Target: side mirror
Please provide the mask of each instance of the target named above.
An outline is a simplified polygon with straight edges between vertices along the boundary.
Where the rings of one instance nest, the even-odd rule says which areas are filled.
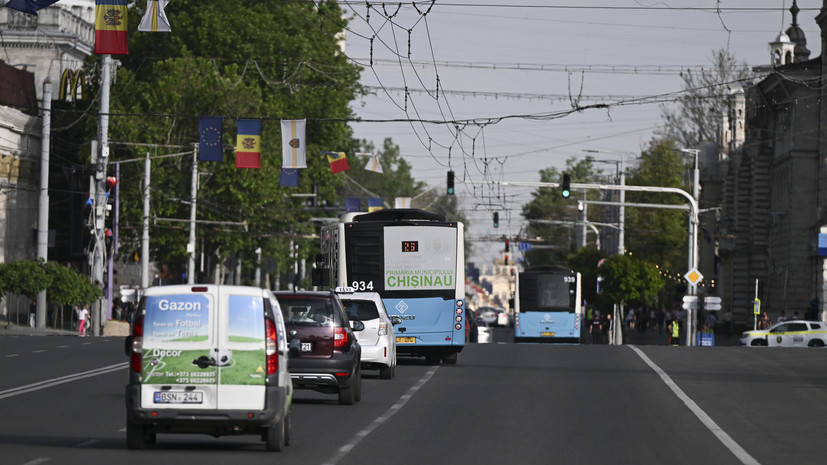
[[[301,342],[298,338],[295,338],[290,340],[288,344],[289,356],[291,358],[300,358],[301,356],[300,346]]]
[[[350,323],[351,329],[354,331],[361,331],[365,329],[365,326],[363,322],[359,320],[351,320]]]
[[[391,315],[391,320],[392,326],[395,326],[401,324],[403,321],[401,317],[397,315],[393,315],[392,317]]]

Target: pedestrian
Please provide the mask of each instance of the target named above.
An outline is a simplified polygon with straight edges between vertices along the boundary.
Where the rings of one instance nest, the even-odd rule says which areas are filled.
[[[663,308],[659,308],[657,314],[658,335],[659,334],[663,332],[665,320],[665,312]]]
[[[680,326],[677,318],[673,318],[672,322],[667,326],[667,331],[669,335],[669,344],[673,346],[678,346],[679,344]]]
[[[732,330],[732,312],[727,308],[723,315],[724,326],[727,337],[731,336]]]
[[[79,322],[78,333],[79,336],[82,337],[86,336],[86,323],[89,317],[89,313],[87,309],[85,303],[77,310],[77,314]]]
[[[782,322],[787,321],[787,318],[784,310],[782,310],[777,320],[777,323],[781,323]]]
[[[761,330],[769,328],[772,324],[767,312],[765,311],[760,318],[758,322],[758,329],[762,329]]]

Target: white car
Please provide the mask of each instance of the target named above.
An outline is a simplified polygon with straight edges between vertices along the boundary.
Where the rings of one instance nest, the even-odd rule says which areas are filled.
[[[794,320],[777,323],[764,330],[744,331],[739,341],[742,345],[757,346],[811,347],[824,347],[827,343],[827,324],[817,321]]]
[[[361,347],[361,364],[363,369],[378,369],[380,378],[385,379],[393,379],[397,362],[396,351],[396,339],[394,333],[393,326],[401,323],[401,318],[397,316],[389,316],[379,294],[372,292],[344,292],[340,289],[336,290],[350,320],[362,321],[366,328],[355,335]]]
[[[477,328],[478,334],[477,343],[493,343],[493,332],[489,324],[482,318],[477,318]]]
[[[509,314],[504,310],[498,311],[497,316],[497,320],[496,324],[500,327],[507,327],[511,326],[511,318]]]

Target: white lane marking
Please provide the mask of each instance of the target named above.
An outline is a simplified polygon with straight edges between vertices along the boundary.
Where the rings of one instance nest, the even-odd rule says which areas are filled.
[[[35,383],[6,390],[0,392],[0,399],[4,399],[10,397],[51,387],[107,373],[125,369],[130,363],[125,362],[96,369],[42,381]]]
[[[721,428],[690,398],[677,385],[663,370],[650,359],[638,348],[630,344],[629,347],[637,353],[641,359],[655,371],[663,381],[673,392],[721,442],[726,447],[745,465],[760,465],[760,463],[745,450]]]
[[[420,388],[432,377],[440,366],[434,366],[423,375],[423,377],[414,385],[393,405],[383,414],[375,419],[367,426],[355,434],[353,438],[347,443],[340,447],[336,454],[322,465],[335,465],[363,439],[401,409]]]
[[[13,353],[15,354],[6,354],[5,357],[8,358],[17,357],[21,354]]]
[[[100,442],[100,441],[96,439],[91,439],[93,440],[88,440],[76,445],[76,447],[87,447],[89,446],[97,443]]]
[[[40,349],[38,350],[34,350],[33,353],[42,353],[47,351],[44,349]]]
[[[24,465],[38,465],[47,461],[51,459],[47,457],[42,457],[30,461],[23,464]]]

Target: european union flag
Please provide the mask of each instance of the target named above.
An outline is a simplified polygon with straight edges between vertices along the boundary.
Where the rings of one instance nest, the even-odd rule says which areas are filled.
[[[199,160],[204,161],[223,161],[223,117],[201,116],[199,119]]]
[[[282,168],[280,176],[280,180],[279,185],[289,187],[298,187],[299,184],[298,169],[288,168]]]
[[[39,10],[55,3],[59,0],[9,0],[5,6],[31,15],[36,15],[38,10]]]
[[[359,212],[361,208],[361,199],[357,197],[358,198],[346,198],[346,212]]]

